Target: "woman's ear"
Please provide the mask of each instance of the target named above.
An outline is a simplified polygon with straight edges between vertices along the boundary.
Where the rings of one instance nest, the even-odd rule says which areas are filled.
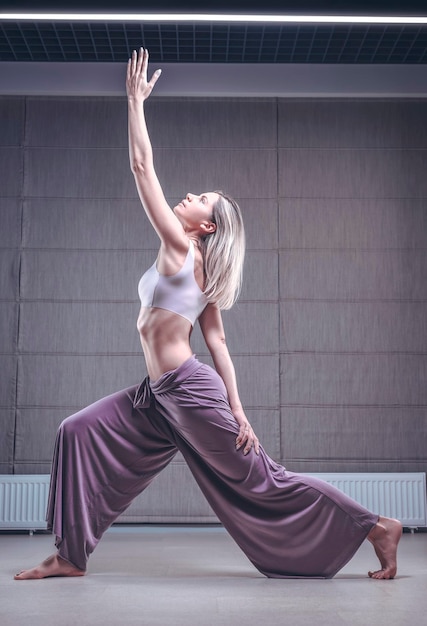
[[[210,221],[205,221],[200,224],[200,227],[204,235],[213,234],[216,230],[216,225],[214,222]]]

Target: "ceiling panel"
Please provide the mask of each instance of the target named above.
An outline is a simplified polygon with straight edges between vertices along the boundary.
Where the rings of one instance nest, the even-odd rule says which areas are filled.
[[[249,13],[257,15],[274,14],[356,15],[427,16],[427,0],[348,0],[344,2],[336,0],[253,0],[182,0],[178,3],[170,0],[39,0],[0,0],[0,61],[41,62],[125,62],[133,50],[141,46],[149,48],[152,62],[172,63],[384,64],[427,64],[427,24],[378,25],[342,24],[273,24],[222,22],[188,22],[64,21],[7,21],[1,18],[2,13],[31,11],[128,13],[132,12],[161,13],[215,13],[236,14]]]
[[[170,23],[60,22],[0,22],[0,61],[85,62],[103,61],[108,62],[125,62],[133,50],[141,46],[149,48],[152,61],[172,63],[273,63],[382,64],[427,64],[427,25],[302,25],[202,23]]]

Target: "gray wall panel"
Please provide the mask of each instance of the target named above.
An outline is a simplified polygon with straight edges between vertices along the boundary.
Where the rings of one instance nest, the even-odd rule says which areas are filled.
[[[51,462],[15,462],[13,469],[13,473],[17,475],[34,474],[49,474],[51,470]]]
[[[94,199],[53,198],[33,199],[24,201],[23,228],[23,243],[25,247],[33,248],[90,249],[158,249],[159,239],[149,222],[138,199]],[[277,248],[278,242],[277,213],[277,202],[270,199],[238,199],[243,213],[248,250]],[[4,217],[6,224],[16,225],[16,237],[20,236],[20,221],[17,216],[16,201],[7,199],[2,202],[2,222]],[[178,203],[182,197],[168,199],[171,207]],[[7,202],[13,204],[10,209],[3,205]],[[6,232],[13,230],[11,225]]]
[[[23,160],[22,149],[18,147],[0,147],[0,170],[2,175],[1,180],[1,184],[0,197],[12,197],[16,199],[20,197],[22,192],[23,164]]]
[[[14,354],[16,348],[18,328],[18,304],[15,302],[4,302],[0,301],[0,353],[7,353]]]
[[[88,405],[102,397],[139,383],[147,375],[143,356],[124,356],[112,355],[108,357],[87,356],[83,355],[75,356],[48,355],[39,354],[19,356],[19,378],[17,392],[17,402],[19,407],[39,407],[78,408]]]
[[[5,409],[14,409],[15,405],[16,393],[16,355],[0,354],[0,370],[1,374],[0,379],[0,408]]]
[[[402,456],[385,459],[378,459],[376,455],[370,459],[365,452],[359,459],[347,458],[343,457],[330,459],[317,452],[312,458],[299,457],[298,453],[294,454],[290,452],[287,457],[282,458],[281,462],[286,466],[294,471],[309,472],[425,472],[426,460],[423,458],[416,460],[407,459]],[[392,429],[387,422],[387,432]],[[406,434],[401,433],[406,438]]]
[[[7,249],[0,249],[0,299],[4,300],[17,298],[19,285],[19,273],[20,255],[19,250]]]
[[[13,466],[14,444],[15,430],[15,411],[10,408],[0,408],[0,421],[1,427],[0,448],[0,460],[1,458],[0,473],[11,473],[11,469]]]
[[[277,139],[276,108],[274,100],[244,99],[175,99],[171,100],[152,97],[146,104],[146,115],[153,147],[180,148],[207,146],[219,148],[252,147],[275,147]],[[103,147],[127,147],[127,103],[125,98],[28,98],[27,103],[28,146]]]
[[[228,348],[231,354],[247,355],[264,354],[279,354],[279,324],[277,306],[273,303],[265,303],[253,302],[247,303],[242,301],[235,304],[231,311],[223,311],[222,315]],[[192,346],[197,355],[209,355],[208,349],[204,341],[198,324],[196,324],[192,336]]]
[[[190,339],[193,352],[196,356],[201,357],[208,353],[207,348],[202,335],[198,321],[194,327]],[[205,358],[201,358],[205,362],[209,361]]]
[[[278,114],[279,118],[279,146],[296,148],[309,147],[338,148],[343,147],[362,148],[380,148],[427,147],[427,129],[425,123],[427,112],[427,102],[414,100],[395,101],[337,100],[328,100],[279,100]]]
[[[89,250],[102,249],[108,250],[121,249],[155,249],[157,254],[159,239],[149,222],[138,199],[76,199],[52,198],[32,199],[24,201],[23,224],[23,246],[30,248],[50,249],[49,248]]]
[[[15,428],[16,384],[16,348],[18,324],[18,304],[16,300],[19,288],[19,270],[21,235],[21,192],[23,171],[21,146],[24,135],[24,99],[13,97],[0,98],[0,162],[1,178],[0,201],[0,373],[0,422],[1,426],[0,447],[0,473],[7,474],[13,473]]]
[[[241,209],[245,230],[247,255],[253,250],[262,250],[277,249],[278,245],[278,211],[276,199],[256,198],[257,199],[235,197]],[[174,206],[183,198],[178,197],[169,199],[170,206]]]
[[[276,303],[270,303],[254,302],[248,303],[241,302],[236,304],[232,310],[224,312],[223,316],[224,324],[226,330],[228,346],[231,352],[242,354],[277,354],[279,349],[278,343],[279,331],[279,317]]]
[[[241,300],[257,300],[278,301],[279,270],[278,255],[276,251],[263,250],[261,251],[251,251],[247,253],[245,260]]]
[[[21,306],[19,350],[21,354],[30,353],[93,354],[110,355],[116,353],[141,354],[141,346],[136,326],[136,321],[139,307],[132,303],[79,303],[23,302]]]
[[[272,198],[276,196],[277,178],[276,151],[271,149],[247,150],[197,149],[158,149],[156,153],[156,168],[166,196],[184,195],[189,192],[198,193],[219,188],[232,195],[242,198]],[[129,166],[128,150],[124,149],[108,150],[63,149],[53,148],[27,148],[25,155],[25,195],[40,197],[55,197],[76,198],[81,197],[104,198],[136,198],[134,181]]]
[[[381,460],[391,468],[397,459],[404,458],[411,461],[427,462],[427,454],[425,443],[427,435],[427,426],[424,409],[392,407],[382,408],[349,407],[345,408],[303,407],[287,407],[282,410],[282,458],[287,459],[314,460],[320,458],[324,460],[339,461],[344,464],[350,461],[369,462]],[[389,432],[394,433],[393,437],[383,435]]]
[[[26,115],[27,127],[27,145],[34,147],[39,146],[81,147],[92,148],[96,147],[127,148],[127,104],[125,98],[55,98],[51,98],[28,98]]]
[[[21,200],[14,198],[0,198],[0,248],[10,248],[19,247],[21,243]]]
[[[36,462],[25,462],[21,463],[16,461],[13,468],[13,474],[49,474],[52,467],[52,462],[47,463],[42,461]]]
[[[140,496],[136,498],[126,512],[121,516],[120,521],[129,522],[137,520],[145,522],[174,521],[177,516],[188,522],[195,521],[199,518],[203,521],[217,522],[217,518],[203,496],[185,463],[176,463],[167,467]]]
[[[255,356],[235,356],[233,360],[235,364],[241,399],[244,406],[249,408],[254,407],[261,407],[265,409],[276,408],[279,406],[279,400],[280,388],[279,377],[278,356],[267,356],[257,355]]]
[[[145,270],[155,261],[156,252],[152,250],[145,251],[89,250],[80,251],[71,250],[66,253],[60,250],[28,250],[23,252],[22,267],[21,290],[23,299],[49,299],[55,301],[63,300],[116,301],[135,301],[137,315],[138,281]]]
[[[59,407],[54,409],[47,407],[40,408],[33,407],[29,408],[18,408],[16,416],[16,430],[15,463],[28,463],[32,462],[45,463],[50,465],[53,451],[57,428],[64,419],[75,412],[73,409],[64,409]],[[43,373],[41,373],[40,384],[44,382],[42,379]]]
[[[410,248],[425,248],[427,237],[427,221],[426,200],[417,199],[397,199],[393,198],[381,199],[318,199],[292,198],[280,200],[279,218],[280,230],[280,243],[283,248],[357,248],[361,249]]]
[[[281,418],[280,410],[271,410],[247,409],[245,412],[253,428],[259,439],[260,443],[264,448],[269,456],[278,461],[280,460],[281,454],[280,446],[281,436]]]
[[[154,99],[146,104],[148,126],[154,147],[198,147],[202,146],[214,148],[254,148],[277,147],[277,124],[276,105],[274,100],[250,99],[232,99],[224,100],[212,98],[206,99]]]
[[[320,457],[314,460],[310,459],[292,459],[282,460],[282,463],[291,471],[307,473],[316,472],[351,472],[371,473],[380,472],[425,472],[425,461],[412,461],[404,459],[394,459],[389,461],[364,459],[356,461],[352,460],[325,460]]]
[[[427,353],[427,302],[308,302],[304,301],[293,302],[289,301],[281,303],[280,314],[280,338],[282,351],[293,351],[382,352],[404,352]]]
[[[422,198],[427,196],[427,178],[419,175],[425,168],[427,150],[413,150],[407,149],[397,150],[352,150],[338,149],[334,150],[316,149],[279,149],[279,197],[331,198],[383,198],[387,197],[402,198]]]
[[[25,177],[24,192],[26,196],[40,197],[71,198],[136,198],[135,184],[130,170],[128,152],[125,148],[117,149],[96,149],[90,150],[82,148],[45,148],[26,148],[25,153]]]
[[[318,406],[365,405],[379,406],[383,405],[412,406],[427,405],[427,355],[398,355],[388,354],[384,355],[316,354],[289,354],[281,362],[281,397],[284,405],[314,405]]]
[[[280,390],[279,359],[278,355],[233,355],[233,361],[235,366],[237,382],[239,387],[240,397],[245,410],[270,410],[279,408]],[[208,364],[213,367],[213,363],[211,357],[204,354],[200,354],[200,360]]]
[[[232,355],[235,367],[240,397],[245,411],[255,410],[267,410],[278,409],[280,396],[279,355],[239,355]],[[208,364],[213,368],[213,362],[210,356],[200,353],[199,356],[201,361]]]
[[[350,299],[366,299],[381,300],[398,299],[425,300],[427,296],[427,282],[424,278],[427,274],[427,256],[424,250],[401,251],[327,250],[290,250],[280,253],[280,290],[281,298]]]
[[[18,146],[23,143],[24,131],[24,98],[16,97],[2,97],[0,100],[0,118],[1,122],[0,127],[0,146]],[[2,187],[3,185],[3,169],[2,167]]]
[[[278,215],[277,200],[260,198],[258,199],[238,199],[239,204],[242,212],[245,228],[247,250],[262,250],[277,249],[278,245]]]
[[[264,354],[279,354],[279,323],[277,307],[274,303],[253,302],[247,303],[242,301],[236,303],[230,311],[223,311],[222,315],[228,348],[231,354],[247,355]],[[192,336],[192,345],[196,353],[200,355],[209,355],[208,349],[197,324],[194,329]]]
[[[255,198],[270,199],[276,197],[277,181],[277,157],[276,150],[270,149],[232,149],[224,150],[216,149],[201,148],[197,149],[157,149],[156,158],[158,175],[163,185],[166,196],[179,196],[179,190],[183,195],[188,192],[199,193],[212,190],[219,189],[241,200],[248,198]]]

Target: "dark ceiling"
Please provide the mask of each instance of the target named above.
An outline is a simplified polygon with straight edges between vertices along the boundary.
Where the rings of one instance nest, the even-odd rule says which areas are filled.
[[[0,1],[0,61],[113,62],[126,62],[132,50],[142,46],[149,48],[152,61],[170,63],[272,63],[427,64],[427,24],[411,25],[278,24],[192,22],[190,17],[185,23],[163,22],[153,23],[117,21],[6,21],[1,19],[1,13],[30,11],[128,13],[162,13],[167,11],[176,13],[281,14],[427,16],[427,0],[420,2],[375,1],[365,2],[334,2],[270,0],[244,3],[222,0],[200,2],[185,0],[179,3],[164,0],[138,1],[127,0],[119,1],[44,1]]]

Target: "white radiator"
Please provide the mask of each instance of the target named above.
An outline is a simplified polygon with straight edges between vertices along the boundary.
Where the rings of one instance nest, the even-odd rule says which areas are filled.
[[[399,519],[404,527],[414,528],[427,526],[426,497],[426,473],[310,473],[310,475],[320,478],[333,485],[371,511],[387,517],[391,517]]]
[[[50,475],[0,475],[0,530],[5,530],[20,529],[32,531],[37,530],[45,530],[47,526],[45,519],[49,487]]]
[[[309,475],[318,477],[332,484],[370,510],[381,515],[398,518],[405,527],[414,528],[427,526],[426,499],[426,473],[310,473]],[[0,475],[0,530],[22,529],[31,531],[46,529],[45,517],[50,475]]]

